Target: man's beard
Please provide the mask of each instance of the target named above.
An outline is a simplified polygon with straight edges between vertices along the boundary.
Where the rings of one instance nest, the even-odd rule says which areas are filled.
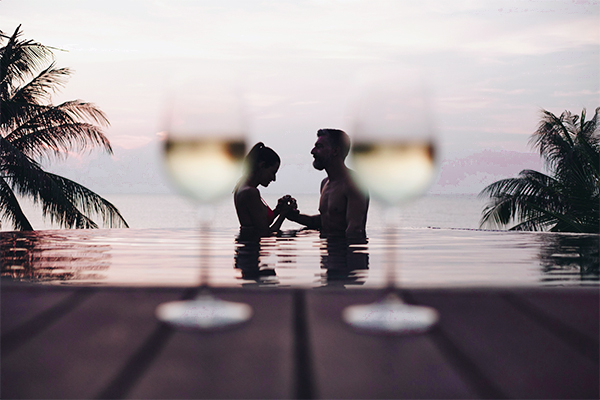
[[[325,169],[325,165],[319,160],[315,158],[313,162],[313,167],[318,170],[320,171]]]

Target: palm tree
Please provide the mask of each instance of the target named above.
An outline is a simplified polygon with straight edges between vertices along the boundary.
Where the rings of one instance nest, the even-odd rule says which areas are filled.
[[[490,202],[484,209],[482,213],[481,225],[504,226],[512,222],[519,222],[510,230],[549,230],[555,232],[575,232],[598,233],[600,229],[600,131],[598,125],[599,106],[595,111],[593,118],[586,121],[586,109],[582,110],[581,117],[565,111],[558,117],[550,112],[542,110],[540,123],[536,132],[532,135],[530,143],[540,154],[549,173],[548,175],[532,170],[521,171],[518,177],[501,180],[486,187],[479,195],[490,197]]]
[[[93,105],[80,100],[68,101],[58,105],[51,105],[50,94],[63,84],[70,71],[66,68],[55,68],[51,49],[33,41],[20,39],[20,25],[10,37],[0,32],[0,42],[5,45],[0,48],[0,221],[7,221],[15,230],[34,230],[21,208],[17,196],[26,197],[41,205],[43,216],[65,228],[97,228],[98,226],[89,216],[101,216],[106,227],[128,226],[115,206],[87,188],[61,176],[45,171],[39,162],[41,158],[66,157],[68,151],[82,151],[98,146],[112,154],[112,149],[100,126],[108,126],[108,121],[104,113]]]

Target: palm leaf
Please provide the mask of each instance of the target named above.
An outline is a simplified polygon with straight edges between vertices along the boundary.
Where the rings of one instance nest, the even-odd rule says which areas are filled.
[[[4,47],[0,48],[0,94],[4,96],[12,92],[11,88],[15,85],[25,82],[28,77],[32,76],[35,71],[43,67],[47,60],[52,57],[52,52],[46,47],[30,40],[22,41],[18,39],[21,34],[19,25]],[[6,96],[0,99],[1,100],[6,100]]]
[[[30,197],[36,203],[41,204],[44,218],[49,218],[51,222],[67,228],[98,228],[97,224],[86,215],[94,214],[101,216],[105,225],[109,227],[129,227],[115,206],[92,191],[66,178],[43,171],[39,164],[23,154],[5,139],[0,138],[1,170],[4,177],[9,181],[16,192],[22,196]]]
[[[25,85],[18,88],[12,95],[10,100],[29,104],[43,104],[49,101],[52,92],[56,92],[58,88],[66,83],[66,79],[72,72],[67,68],[54,69],[54,63],[52,63],[47,67]]]
[[[71,203],[83,213],[87,215],[95,214],[101,216],[105,226],[111,227],[128,227],[128,225],[116,207],[111,203],[94,192],[75,182],[63,177],[49,173],[45,173],[56,182]]]
[[[536,171],[525,170],[520,173],[518,178],[510,178],[495,182],[483,189],[479,196],[489,197],[491,201],[483,210],[480,226],[491,226],[498,227],[509,224],[513,221],[524,221],[529,230],[542,230],[554,222],[552,219],[548,218],[548,213],[560,213],[561,193],[556,190],[557,182],[552,178]]]
[[[106,116],[92,104],[79,101],[69,101],[56,106],[49,106],[45,108],[38,114],[6,136],[11,143],[20,150],[30,156],[57,155],[65,155],[70,151],[80,151],[98,145],[104,148],[108,153],[112,154],[110,143],[100,128],[89,123],[77,122],[83,119],[98,121],[104,124],[108,124]]]
[[[33,230],[33,228],[24,214],[14,193],[6,181],[2,178],[0,178],[0,227],[2,220],[8,220],[16,230]]]

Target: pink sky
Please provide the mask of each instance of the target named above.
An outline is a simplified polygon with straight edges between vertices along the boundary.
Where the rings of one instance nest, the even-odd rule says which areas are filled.
[[[403,2],[391,0],[237,1],[158,1],[126,0],[97,2],[69,0],[4,0],[0,2],[0,29],[9,35],[21,23],[24,37],[68,51],[56,51],[56,66],[72,68],[76,72],[55,101],[81,99],[96,103],[108,116],[112,124],[106,131],[116,151],[112,159],[97,154],[51,167],[102,192],[164,190],[156,135],[170,77],[176,74],[209,74],[229,70],[242,77],[251,118],[249,142],[263,141],[278,151],[284,161],[277,184],[268,190],[286,192],[296,188],[316,192],[323,174],[311,169],[309,154],[317,128],[330,127],[348,128],[347,100],[356,76],[364,67],[402,62],[418,63],[426,72],[436,97],[435,119],[439,130],[442,156],[440,182],[433,190],[478,192],[491,179],[512,176],[524,168],[536,168],[527,143],[530,134],[536,129],[541,107],[558,114],[567,109],[579,114],[584,106],[590,114],[600,103],[600,3],[596,1],[433,1]],[[111,170],[122,172],[123,179],[108,179]],[[506,154],[513,158],[502,163]]]

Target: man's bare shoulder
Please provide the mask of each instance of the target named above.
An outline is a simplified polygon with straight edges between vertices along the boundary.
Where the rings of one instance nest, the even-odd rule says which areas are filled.
[[[351,170],[349,170],[348,178],[346,180],[346,185],[345,185],[347,189],[348,190],[354,193],[359,193],[364,194],[364,191],[357,186],[356,182],[357,180],[355,176],[355,172]]]
[[[329,180],[329,178],[327,177],[323,179],[320,186],[320,190],[321,192]]]

